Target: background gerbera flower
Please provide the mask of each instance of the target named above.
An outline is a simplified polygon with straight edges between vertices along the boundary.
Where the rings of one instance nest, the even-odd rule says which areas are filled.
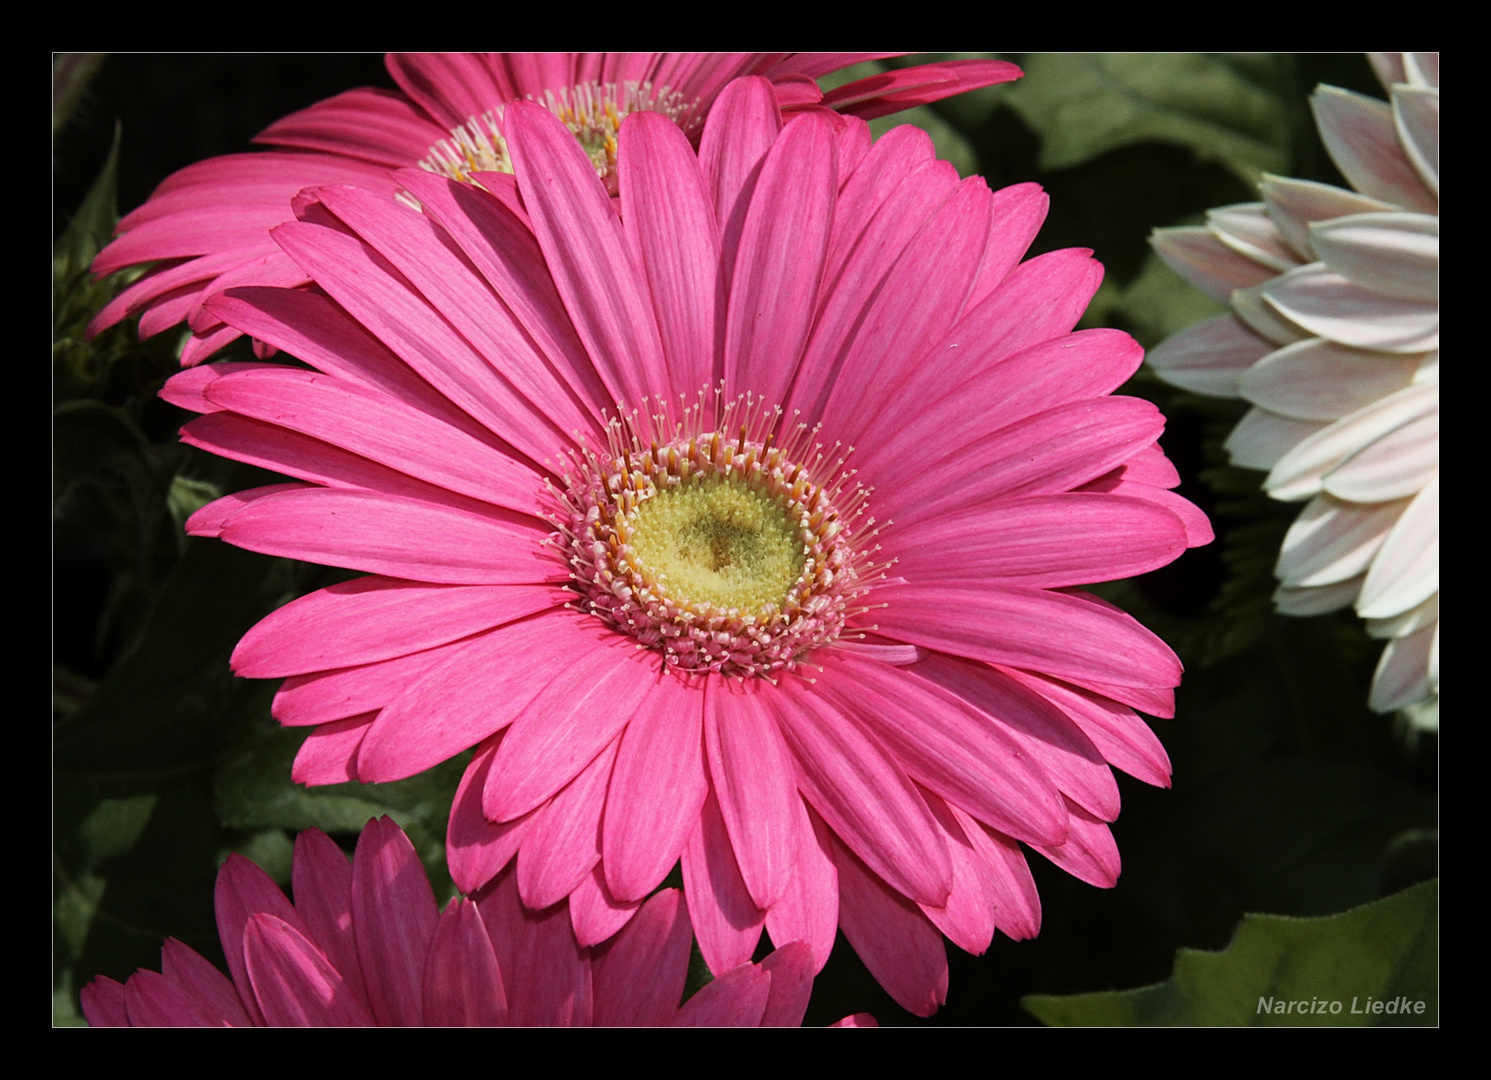
[[[713,101],[732,78],[754,74],[771,79],[777,104],[789,110],[820,106],[871,119],[976,88],[1019,78],[1019,68],[998,60],[952,61],[900,69],[847,84],[824,95],[814,79],[860,62],[895,53],[758,54],[557,53],[553,54],[390,54],[386,66],[402,92],[363,87],[335,96],[274,123],[254,140],[276,149],[214,158],[184,168],[164,181],[146,204],[119,220],[118,239],[98,256],[93,269],[100,276],[140,264],[158,263],[102,310],[88,328],[94,334],[138,312],[142,339],[186,320],[194,334],[181,354],[184,366],[194,365],[240,335],[205,308],[206,297],[234,285],[302,286],[308,279],[269,237],[269,229],[291,219],[290,199],[305,186],[346,182],[391,195],[400,191],[389,170],[418,165],[463,180],[478,171],[511,171],[503,134],[503,109],[514,100],[537,99],[565,120],[604,177],[614,172],[616,128],[634,110],[655,110],[675,120],[696,140]]]
[[[1384,54],[1373,58],[1392,104],[1323,85],[1311,100],[1324,145],[1354,190],[1271,176],[1259,185],[1265,201],[1212,210],[1206,227],[1158,230],[1153,245],[1162,258],[1191,283],[1233,307],[1233,314],[1196,325],[1155,348],[1149,359],[1163,379],[1198,393],[1244,398],[1253,406],[1225,444],[1235,465],[1268,470],[1264,489],[1282,501],[1309,501],[1284,540],[1277,565],[1276,607],[1285,614],[1312,615],[1354,605],[1372,636],[1389,639],[1373,680],[1370,707],[1382,713],[1433,701],[1436,707],[1411,711],[1414,723],[1437,727],[1439,526],[1438,219],[1439,101],[1437,54]]]
[[[82,990],[82,1006],[90,1026],[797,1026],[806,1010],[812,986],[811,954],[802,944],[779,949],[758,964],[747,963],[706,985],[681,1006],[692,936],[682,893],[671,888],[652,895],[622,932],[600,949],[586,949],[577,943],[562,907],[538,914],[522,907],[510,873],[473,897],[453,900],[442,913],[412,844],[393,820],[369,821],[350,864],[334,841],[313,828],[295,841],[293,905],[262,869],[236,853],[222,866],[216,889],[217,920],[230,975],[225,976],[193,950],[171,938],[162,947],[162,972],[141,970],[123,983],[99,977]],[[874,1026],[863,1013],[840,1022],[848,1026]]]
[[[213,502],[188,527],[248,548],[372,573],[290,603],[251,630],[234,653],[240,675],[287,678],[274,707],[283,724],[314,727],[294,766],[302,783],[400,779],[475,745],[450,818],[447,857],[458,885],[473,891],[513,861],[523,902],[542,910],[565,898],[579,942],[592,946],[618,931],[680,859],[695,933],[711,970],[724,973],[751,958],[761,933],[806,944],[821,968],[838,927],[897,1002],[925,1016],[946,996],[945,934],[968,951],[1038,932],[1039,908],[1022,843],[1092,884],[1113,885],[1120,863],[1107,826],[1120,807],[1110,763],[1152,784],[1168,784],[1168,758],[1135,710],[1170,716],[1181,667],[1169,648],[1125,613],[1072,586],[1150,571],[1211,536],[1205,517],[1169,490],[1178,478],[1156,443],[1164,420],[1148,402],[1109,395],[1139,366],[1141,349],[1124,333],[1072,330],[1102,276],[1089,252],[1070,249],[1020,263],[1045,214],[1046,196],[1033,184],[994,192],[936,160],[926,134],[900,127],[873,144],[864,122],[812,112],[783,124],[769,82],[745,78],[721,94],[696,153],[677,126],[646,112],[622,125],[616,202],[571,134],[544,108],[519,102],[506,115],[517,184],[509,198],[415,169],[396,176],[424,209],[349,186],[308,190],[275,238],[317,290],[240,289],[209,303],[219,319],[311,365],[219,364],[176,375],[164,396],[205,415],[182,430],[189,443],[296,478]]]

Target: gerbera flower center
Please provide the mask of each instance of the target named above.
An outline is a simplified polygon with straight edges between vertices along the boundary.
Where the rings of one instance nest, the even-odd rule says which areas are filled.
[[[691,101],[665,87],[655,87],[650,83],[629,82],[622,84],[587,83],[557,92],[545,91],[542,96],[528,96],[554,113],[574,134],[613,194],[618,132],[624,118],[640,110],[661,112],[689,133],[698,125],[698,101]],[[420,167],[463,182],[472,182],[471,173],[485,171],[514,172],[502,131],[503,105],[499,105],[478,116],[474,116],[451,131],[451,137],[433,145]]]
[[[864,609],[860,601],[875,573],[864,543],[873,537],[873,519],[863,518],[866,496],[840,458],[830,463],[813,430],[800,425],[783,446],[776,445],[775,431],[780,415],[743,400],[724,407],[719,423],[700,431],[701,408],[693,408],[666,443],[641,438],[638,417],[612,423],[607,453],[575,452],[556,519],[583,608],[661,654],[668,666],[691,671],[767,676],[797,667],[809,653],[840,638],[847,616]],[[664,425],[661,417],[652,417],[653,431]]]

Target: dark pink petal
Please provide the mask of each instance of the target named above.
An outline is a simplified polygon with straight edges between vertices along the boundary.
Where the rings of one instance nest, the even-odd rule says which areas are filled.
[[[311,932],[311,938],[346,982],[353,995],[365,1006],[369,1005],[358,959],[352,909],[353,870],[345,854],[325,833],[313,828],[304,831],[296,838],[292,866],[292,890],[296,900],[296,910],[302,916]]]
[[[617,167],[626,235],[645,276],[673,384],[680,389],[713,384],[717,309],[722,308],[723,293],[716,278],[720,262],[719,233],[704,176],[696,156],[681,130],[658,112],[642,112],[628,118],[621,128]]]
[[[453,801],[447,832],[447,858],[452,878],[462,891],[470,893],[490,881],[511,861],[538,814],[536,810],[507,823],[494,824],[487,821],[481,806],[482,793],[502,732],[478,749],[462,778]]]
[[[520,849],[517,874],[519,892],[528,907],[539,910],[560,902],[573,891],[601,859],[601,818],[620,740],[614,740],[573,780],[535,813],[535,820]]]
[[[291,777],[294,782],[311,786],[355,782],[360,779],[357,767],[357,755],[376,714],[371,712],[322,724],[310,733],[298,751],[292,767]]]
[[[506,875],[477,895],[478,903],[503,979],[509,1006],[509,1023],[514,1026],[590,1026],[593,1016],[591,958],[576,940],[563,904],[536,913],[521,905],[512,873]]]
[[[219,871],[215,891],[215,912],[218,929],[228,967],[245,1009],[255,1025],[263,1025],[264,1017],[258,1007],[244,957],[244,929],[251,917],[262,912],[281,920],[305,936],[310,937],[309,927],[264,871],[243,856],[230,854]]]
[[[547,586],[430,586],[396,579],[367,577],[329,587],[287,604],[256,624],[235,648],[232,661],[235,673],[248,678],[271,678],[371,663],[423,651],[558,605],[569,599],[564,591]]]
[[[697,823],[683,851],[682,866],[685,893],[690,899],[690,916],[702,955],[712,971],[723,973],[751,960],[766,915],[752,901],[741,877],[717,803],[711,792],[697,818]]]
[[[942,99],[965,91],[1018,79],[1024,73],[1015,65],[1004,61],[988,60],[964,60],[911,66],[848,83],[824,95],[823,104],[840,112],[869,120]]]
[[[819,116],[803,116],[788,124],[767,155],[754,188],[733,266],[724,336],[724,376],[727,399],[750,389],[769,402],[784,402],[798,360],[811,329],[830,232],[837,181],[833,123]]]
[[[403,91],[443,130],[451,128],[519,96],[521,86],[533,91],[548,86],[564,87],[572,83],[537,81],[518,83],[505,73],[501,57],[466,53],[391,53],[385,59],[385,66]],[[554,60],[562,60],[565,54],[555,54]]]
[[[840,926],[852,947],[871,973],[899,1005],[918,1016],[930,1016],[946,1001],[948,978],[946,954],[941,935],[920,910],[896,889],[891,887],[866,868],[847,848],[836,842],[832,845],[840,886]]]
[[[247,967],[258,1003],[268,1026],[319,1027],[369,1026],[374,1023],[321,951],[298,930],[272,915],[256,914],[248,920],[243,941]]]
[[[1068,802],[1071,818],[1071,830],[1066,842],[1058,847],[1032,846],[1067,872],[1081,880],[1100,888],[1111,888],[1116,884],[1121,870],[1120,856],[1108,825],[1089,814],[1076,804]]]
[[[439,915],[426,872],[409,840],[392,820],[386,817],[369,822],[359,839],[353,863],[352,909],[360,964],[375,1019],[383,1026],[410,1026],[423,1021],[422,991],[425,962]]]
[[[177,940],[168,938],[162,946],[162,976],[184,1000],[182,1004],[198,1017],[190,1022],[191,1026],[250,1026],[250,1019],[232,982],[199,954]],[[184,1016],[175,1023],[187,1023]]]
[[[652,685],[622,734],[606,800],[602,834],[605,877],[612,894],[622,900],[643,900],[675,865],[689,835],[695,830],[709,788],[702,755],[704,689],[666,676]]]
[[[793,753],[803,795],[840,839],[859,854],[896,889],[919,902],[942,906],[951,888],[952,870],[944,841],[924,803],[894,755],[855,718],[864,711],[864,704],[854,706],[854,716],[796,683],[784,683],[766,700]]]
[[[978,279],[967,307],[971,309],[997,288],[1017,266],[1034,240],[1046,218],[1049,207],[1049,197],[1038,184],[1023,183],[1010,186],[994,192],[990,212],[993,222]]]
[[[591,957],[596,1027],[667,1026],[676,1014],[685,984],[692,936],[688,913],[679,890],[667,888],[651,897],[614,939],[595,950]]]
[[[771,975],[759,966],[747,963],[723,974],[705,986],[685,1003],[672,1024],[676,1027],[759,1027],[770,1000]]]
[[[836,938],[839,909],[837,873],[830,851],[830,834],[826,825],[797,798],[795,807],[796,861],[787,888],[777,902],[767,911],[766,928],[773,942],[803,941],[812,950],[814,971],[821,970],[828,960]]]
[[[795,941],[776,949],[759,964],[772,978],[768,1003],[760,1024],[764,1027],[800,1027],[808,1006],[815,972],[812,950],[806,943]]]
[[[508,1011],[503,981],[488,933],[476,905],[472,901],[456,900],[441,914],[431,943],[424,973],[423,990],[424,1024],[430,1026],[485,1027],[506,1025]]]
[[[517,102],[507,108],[505,122],[510,151],[524,200],[561,297],[580,337],[609,385],[621,388],[628,407],[638,407],[647,395],[674,397],[652,308],[643,290],[641,273],[626,250],[616,213],[590,161],[573,136],[547,110],[528,102]],[[677,387],[678,392],[693,394],[698,387]]]
[[[1058,844],[1065,835],[1065,814],[1057,791],[1038,760],[1032,761],[1020,741],[982,711],[992,702],[974,700],[951,678],[938,679],[945,666],[933,664],[932,658],[910,668],[897,668],[851,656],[826,660],[818,689],[835,702],[843,713],[856,717],[890,751],[900,769],[926,787],[1012,835]],[[1010,694],[991,704],[1032,706],[1027,701],[1009,702]],[[928,665],[928,680],[914,673]]]
[[[1014,587],[983,587],[953,583],[886,586],[875,595],[889,606],[876,614],[880,631],[896,639],[964,657],[1043,672],[1078,681],[1095,680],[1132,687],[1169,687],[1180,683],[1180,662],[1163,642],[1122,611],[1099,606],[1069,594]]]
[[[802,813],[791,757],[773,718],[765,709],[757,687],[705,686],[704,736],[712,785],[741,873],[755,906],[768,911],[787,888],[798,860],[798,816]]]
[[[90,1027],[126,1027],[130,1025],[126,1001],[125,985],[105,976],[98,976],[80,991],[80,1002],[84,1016]]]

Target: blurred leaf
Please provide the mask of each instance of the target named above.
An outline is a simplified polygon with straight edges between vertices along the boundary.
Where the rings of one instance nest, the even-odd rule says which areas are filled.
[[[111,238],[117,219],[117,171],[119,150],[122,132],[116,125],[112,147],[106,160],[76,213],[54,245],[53,262],[54,303],[58,302],[61,294],[74,287],[80,279],[84,279],[93,258]],[[60,305],[55,317],[61,314]]]
[[[1266,58],[1186,54],[1028,54],[1024,59],[1025,77],[1011,86],[1006,99],[1043,138],[1042,165],[1049,169],[1073,166],[1127,144],[1149,139],[1187,145],[1204,160],[1218,160],[1250,184],[1265,170],[1280,171],[1287,165],[1288,129],[1283,106],[1271,85],[1271,65]]]
[[[1063,996],[1030,995],[1022,1002],[1035,1015],[1049,1025],[1238,1026],[1297,1026],[1438,1025],[1438,884],[1437,879],[1342,914],[1310,919],[1265,915],[1245,915],[1230,946],[1219,954],[1186,949],[1177,952],[1173,976],[1163,984],[1126,991]]]

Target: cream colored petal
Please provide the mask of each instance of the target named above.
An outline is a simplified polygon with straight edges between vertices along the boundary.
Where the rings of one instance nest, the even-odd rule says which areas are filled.
[[[1247,369],[1274,349],[1274,344],[1258,336],[1230,314],[1198,323],[1170,337],[1149,352],[1147,360],[1164,381],[1195,393],[1218,397],[1238,397],[1240,381]]]
[[[1295,588],[1331,585],[1364,574],[1393,526],[1408,504],[1407,498],[1384,504],[1366,505],[1345,502],[1323,493],[1311,501],[1291,526],[1283,542],[1274,573],[1285,587]]]
[[[1415,86],[1431,87],[1437,90],[1440,86],[1439,65],[1440,55],[1438,52],[1402,54],[1405,74],[1405,81]]]
[[[1401,498],[1415,495],[1439,475],[1439,416],[1437,408],[1400,426],[1356,452],[1324,478],[1324,489],[1342,499],[1364,502]]]
[[[1314,335],[1281,316],[1274,306],[1265,301],[1264,292],[1274,279],[1261,285],[1234,291],[1230,301],[1234,314],[1254,332],[1277,345],[1286,345]]]
[[[1238,393],[1253,404],[1285,416],[1306,420],[1337,420],[1412,383],[1422,360],[1418,357],[1407,357],[1350,349],[1315,337],[1274,351],[1245,373],[1241,380]]]
[[[1439,483],[1437,475],[1403,513],[1383,544],[1374,560],[1357,603],[1357,612],[1365,618],[1380,619],[1399,615],[1422,602],[1439,589]]]
[[[1397,209],[1393,204],[1375,199],[1338,187],[1318,182],[1266,175],[1259,185],[1271,218],[1286,241],[1309,262],[1318,260],[1309,236],[1309,224],[1348,215]]]
[[[1255,407],[1248,412],[1229,435],[1224,445],[1233,464],[1241,467],[1267,470],[1302,442],[1329,426],[1320,422],[1301,421],[1280,416]]]
[[[1268,214],[1265,203],[1250,203],[1218,208],[1207,213],[1208,229],[1227,247],[1255,263],[1282,272],[1301,264],[1301,260],[1286,243]]]
[[[1431,624],[1437,623],[1439,618],[1439,594],[1437,590],[1432,596],[1402,614],[1387,619],[1369,619],[1366,624],[1368,632],[1371,636],[1381,639],[1405,636]]]
[[[1281,316],[1304,329],[1308,336],[1318,336],[1349,346],[1399,353],[1423,353],[1439,347],[1439,306],[1437,301],[1384,296],[1368,290],[1326,267],[1322,262],[1289,271],[1266,285],[1263,290],[1264,299]]]
[[[1360,575],[1345,581],[1323,586],[1297,588],[1282,586],[1275,591],[1273,598],[1275,609],[1281,614],[1300,617],[1307,617],[1326,613],[1351,606],[1358,595],[1364,576]]]
[[[1424,185],[1399,144],[1391,108],[1384,102],[1334,87],[1320,86],[1312,96],[1311,103],[1322,139],[1330,156],[1352,187],[1366,195],[1393,203],[1403,208],[1431,213],[1437,212],[1437,199]]]
[[[1392,98],[1395,123],[1404,151],[1427,187],[1437,196],[1439,192],[1439,92],[1437,88],[1401,86],[1393,89]]]
[[[1297,444],[1274,464],[1265,486],[1272,496],[1287,502],[1311,497],[1322,490],[1325,475],[1352,454],[1392,431],[1437,409],[1438,386],[1409,386],[1331,424],[1319,426],[1317,431]]]
[[[1372,709],[1381,713],[1392,712],[1421,702],[1437,691],[1437,623],[1413,634],[1389,640],[1375,673],[1369,703]],[[1435,676],[1431,683],[1431,666]]]
[[[1439,217],[1400,212],[1353,215],[1311,226],[1313,244],[1328,268],[1370,291],[1387,296],[1437,302],[1439,294]]]
[[[1256,285],[1269,279],[1277,272],[1271,268],[1258,264],[1230,249],[1207,229],[1200,227],[1180,227],[1153,230],[1150,241],[1156,253],[1168,266],[1193,286],[1222,303],[1228,303],[1234,290]]]

